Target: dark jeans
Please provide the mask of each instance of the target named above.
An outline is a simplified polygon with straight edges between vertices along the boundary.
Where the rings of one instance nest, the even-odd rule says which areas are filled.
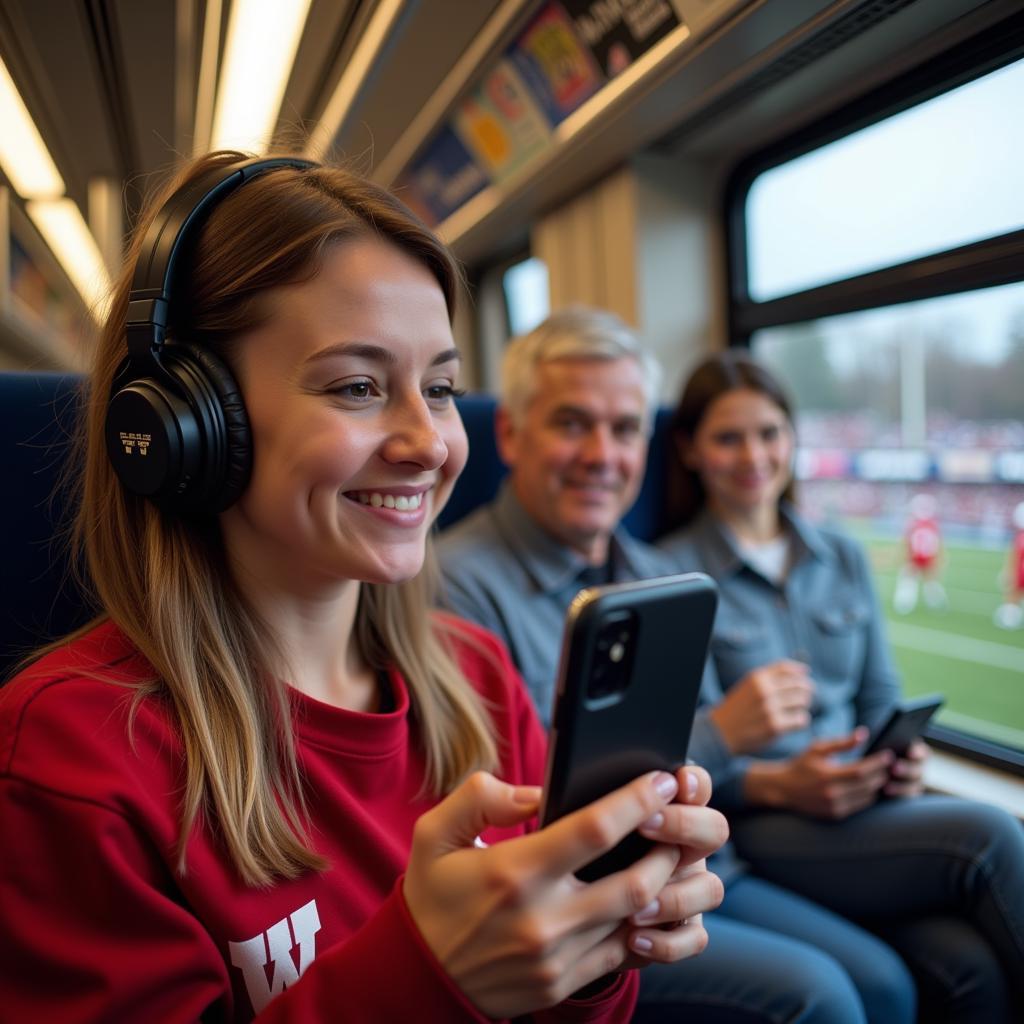
[[[729,885],[721,908],[704,918],[709,935],[709,946],[700,956],[671,965],[652,965],[641,972],[640,1002],[632,1020],[649,1024],[688,1021],[703,1024],[863,1024],[867,1021],[889,1024],[913,1024],[915,1013],[914,981],[897,952],[871,933],[827,909],[771,883],[748,875],[737,878]]]
[[[899,952],[917,979],[922,1021],[997,1024],[1024,1013],[1024,830],[1016,819],[992,806],[948,797],[924,796],[915,799],[884,801],[842,822],[825,822],[780,812],[747,813],[730,821],[735,846],[756,874],[801,895],[876,933]]]

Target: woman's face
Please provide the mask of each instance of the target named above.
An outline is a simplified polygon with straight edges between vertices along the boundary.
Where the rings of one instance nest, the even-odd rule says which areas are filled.
[[[700,422],[691,443],[681,445],[681,456],[686,466],[698,473],[706,492],[708,503],[712,510],[727,515],[745,515],[764,506],[775,507],[790,481],[794,443],[793,432],[785,411],[762,392],[750,389],[736,389],[724,393],[711,402]]]
[[[297,593],[331,587],[339,581],[398,582],[414,576],[422,566],[427,530],[448,498],[467,457],[468,442],[452,396],[459,365],[441,289],[428,269],[393,245],[374,237],[341,243],[327,255],[321,272],[311,281],[278,289],[268,297],[272,314],[265,324],[239,339],[234,364],[252,428],[254,459],[252,480],[239,501],[220,517],[228,551],[237,570]]]

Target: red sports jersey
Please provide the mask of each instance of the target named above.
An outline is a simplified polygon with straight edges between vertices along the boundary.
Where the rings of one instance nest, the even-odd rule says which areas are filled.
[[[153,672],[117,628],[108,622],[30,667],[0,693],[0,1017],[9,1021],[84,1022],[309,1021],[382,1022],[484,1021],[435,960],[408,914],[400,886],[415,820],[436,801],[420,793],[425,773],[405,682],[396,671],[390,674],[395,706],[389,714],[365,714],[339,709],[292,691],[297,748],[308,796],[313,843],[332,866],[261,890],[243,885],[209,824],[197,826],[188,844],[187,872],[180,876],[174,864],[184,772],[182,749],[172,714],[163,699],[145,698],[134,720],[134,744],[128,736],[132,686]],[[542,776],[545,740],[529,699],[502,645],[489,634],[466,623],[458,657],[494,715],[504,780],[535,785]],[[534,1018],[545,1021],[627,1022],[636,996],[636,973],[628,972],[593,1000],[565,1003]],[[523,830],[513,829],[484,834],[490,843]]]
[[[928,568],[934,563],[939,554],[941,546],[941,538],[937,520],[930,518],[916,518],[910,522],[907,532],[906,539],[909,561],[914,565],[921,568]]]
[[[1012,556],[1011,581],[1017,591],[1024,592],[1024,529],[1016,532],[1013,539]]]

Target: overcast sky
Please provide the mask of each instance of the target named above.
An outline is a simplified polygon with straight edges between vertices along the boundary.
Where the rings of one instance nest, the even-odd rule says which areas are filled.
[[[750,189],[747,207],[751,297],[763,300],[1024,227],[1024,140],[1019,113],[1024,104],[1024,60],[763,174]],[[1024,307],[1024,290],[1016,286],[961,296],[957,316],[967,316],[978,325],[972,344],[984,358],[997,359],[1004,350],[1007,324],[1014,311]],[[928,317],[949,316],[949,312],[932,303],[927,308]]]

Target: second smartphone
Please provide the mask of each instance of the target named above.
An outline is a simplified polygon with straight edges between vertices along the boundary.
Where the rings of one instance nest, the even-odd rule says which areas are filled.
[[[586,805],[651,770],[674,772],[685,763],[717,602],[715,583],[705,574],[690,573],[642,581],[587,588],[575,598],[566,615],[540,819],[542,826]],[[651,842],[634,833],[576,874],[589,881],[629,865],[650,848]]]

